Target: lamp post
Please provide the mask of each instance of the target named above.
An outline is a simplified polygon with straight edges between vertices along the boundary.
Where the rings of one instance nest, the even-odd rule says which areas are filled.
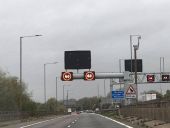
[[[71,86],[69,85],[63,85],[63,104],[64,106],[65,94],[65,86]]]
[[[119,72],[121,73],[122,72],[121,67],[122,67],[121,62],[122,61],[125,59],[119,59]],[[119,79],[120,87],[120,91],[121,89],[121,85],[122,79]]]
[[[56,102],[58,99],[58,95],[57,90],[58,92],[58,88],[57,85],[58,87],[57,82],[58,80],[56,76]]]
[[[54,62],[52,63],[45,63],[44,66],[44,99],[46,105],[46,65],[53,64],[55,64],[59,62]]]
[[[121,74],[122,71],[122,67],[121,69],[122,65],[121,62],[125,60],[123,59],[119,59],[119,71]]]
[[[69,90],[67,90],[67,108],[68,106],[68,94]]]
[[[63,85],[63,105],[64,105],[65,93],[65,86],[67,85]]]
[[[164,72],[164,61],[165,63],[164,57],[160,57],[160,73]]]
[[[104,96],[106,99],[106,88],[105,83],[106,79],[104,79]]]
[[[30,38],[28,37],[34,37],[43,36],[41,35],[32,35],[28,36],[21,36],[20,39],[20,86],[22,86],[22,39],[24,38],[28,38],[26,37]],[[20,110],[22,110],[22,95],[20,98]]]
[[[41,35],[33,35],[31,36],[21,36],[20,39],[20,85],[22,85],[22,39],[25,38],[29,37],[27,38],[32,37],[43,36]]]
[[[138,44],[137,45],[133,45],[134,49],[134,57],[135,61],[134,65],[135,73],[135,77],[136,91],[136,99],[138,102],[138,91],[137,78],[137,51],[139,48],[139,39],[141,39],[141,37],[138,37]]]
[[[130,35],[130,47],[131,59],[131,73],[132,71],[132,55],[133,57],[132,52],[132,47],[133,47],[132,45],[133,41],[132,43],[133,37],[137,37],[138,39],[138,43],[140,38],[141,40],[141,35]]]
[[[97,95],[99,99],[99,84],[97,84]]]

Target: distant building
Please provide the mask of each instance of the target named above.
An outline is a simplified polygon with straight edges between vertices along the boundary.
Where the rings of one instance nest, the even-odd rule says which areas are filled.
[[[142,97],[142,101],[146,101],[155,100],[156,98],[156,94],[154,93],[147,93],[149,94],[144,94]]]

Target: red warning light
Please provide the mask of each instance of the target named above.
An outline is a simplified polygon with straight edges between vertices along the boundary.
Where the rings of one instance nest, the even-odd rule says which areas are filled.
[[[62,72],[61,76],[61,80],[64,81],[72,81],[73,79],[73,72]]]
[[[84,74],[84,80],[90,80],[88,81],[92,80],[95,80],[95,72],[93,71],[85,71]]]
[[[147,82],[154,82],[155,80],[155,76],[153,75],[147,75]]]

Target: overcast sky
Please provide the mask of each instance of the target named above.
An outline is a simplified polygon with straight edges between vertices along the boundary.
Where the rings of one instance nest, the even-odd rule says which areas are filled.
[[[165,57],[165,71],[170,71],[170,37],[170,0],[0,0],[0,51],[0,66],[2,70],[11,74],[19,77],[19,37],[37,34],[41,34],[44,36],[31,38],[23,38],[23,79],[27,84],[29,92],[32,92],[33,98],[37,101],[44,102],[43,87],[43,67],[44,63],[57,61],[59,63],[55,65],[47,65],[46,69],[47,79],[47,97],[55,97],[55,76],[60,77],[61,72],[64,71],[64,50],[91,50],[92,58],[92,70],[99,72],[118,72],[118,59],[129,59],[130,57],[129,35],[138,34],[142,36],[140,43],[140,47],[138,51],[138,58],[143,58],[143,66],[144,72],[159,72],[159,61],[160,57]],[[104,80],[97,80],[93,82],[86,82],[82,80],[78,80],[71,82],[62,82],[59,78],[58,83],[58,95],[59,99],[62,99],[62,84],[71,85],[65,89],[69,91],[69,97],[78,99],[87,96],[97,96],[97,84],[100,88],[100,95],[104,95],[103,88]],[[106,80],[107,92],[109,91],[109,80]],[[150,86],[156,88],[158,87],[150,85],[145,87],[148,91]],[[133,37],[133,45],[137,42]],[[162,86],[168,89],[170,86]]]

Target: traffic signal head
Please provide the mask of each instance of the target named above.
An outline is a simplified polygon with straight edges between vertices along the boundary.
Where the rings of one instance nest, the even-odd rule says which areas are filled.
[[[64,81],[72,81],[73,79],[73,72],[62,72],[61,76],[61,80]]]
[[[154,82],[155,80],[155,76],[153,75],[147,75],[147,82]]]
[[[95,72],[93,71],[85,71],[84,74],[84,80],[90,80],[88,81],[92,80],[95,80]]]
[[[169,81],[170,80],[170,76],[168,75],[162,75],[162,81]]]

